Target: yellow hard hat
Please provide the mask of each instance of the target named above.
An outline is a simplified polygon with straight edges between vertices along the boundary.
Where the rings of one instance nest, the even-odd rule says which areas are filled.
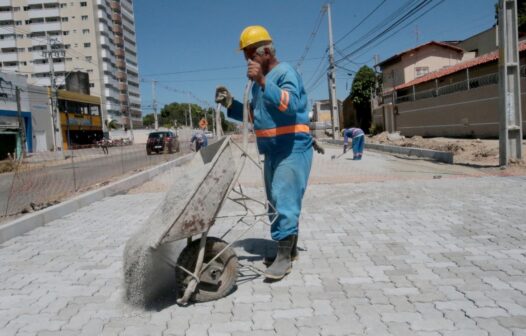
[[[240,36],[239,49],[242,50],[247,47],[256,43],[265,41],[272,42],[272,38],[268,32],[265,28],[261,26],[256,25],[254,26],[249,26],[245,28],[242,32]]]

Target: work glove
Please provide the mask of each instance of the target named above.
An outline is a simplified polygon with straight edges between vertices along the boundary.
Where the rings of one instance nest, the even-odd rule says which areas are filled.
[[[320,154],[325,154],[325,149],[321,146],[319,144],[315,138],[313,138],[313,148]]]
[[[349,145],[344,145],[343,148],[343,153],[345,154],[347,152],[348,146]]]
[[[215,102],[220,104],[223,106],[228,109],[232,104],[233,98],[229,91],[226,87],[222,86],[218,86],[216,89],[215,98]]]

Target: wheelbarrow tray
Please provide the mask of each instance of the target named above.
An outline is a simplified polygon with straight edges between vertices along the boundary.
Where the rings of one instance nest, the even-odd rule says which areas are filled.
[[[147,221],[148,225],[151,229],[149,243],[152,248],[156,248],[163,244],[190,237],[208,230],[213,223],[215,218],[232,186],[236,175],[236,166],[230,144],[230,137],[224,137],[217,142],[199,151],[185,168],[185,174],[180,181],[176,181],[167,193],[159,207],[154,211]]]

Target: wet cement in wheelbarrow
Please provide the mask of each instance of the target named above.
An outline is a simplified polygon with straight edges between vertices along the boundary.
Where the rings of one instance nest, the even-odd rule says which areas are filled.
[[[206,166],[199,160],[194,159],[189,164],[174,170],[173,177],[173,183],[162,202],[143,225],[127,242],[124,251],[124,275],[125,299],[133,305],[147,308],[153,306],[159,301],[175,295],[175,266],[179,255],[186,244],[186,240],[181,240],[159,246],[157,249],[152,248],[162,237],[168,228],[182,211],[189,197],[196,187],[203,179],[206,173]]]

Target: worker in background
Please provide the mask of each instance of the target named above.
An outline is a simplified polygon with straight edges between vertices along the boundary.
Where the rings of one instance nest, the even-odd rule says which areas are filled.
[[[364,131],[359,128],[346,128],[342,130],[342,134],[344,137],[343,153],[347,153],[349,139],[351,139],[352,145],[353,156],[353,160],[361,160],[363,152],[365,141]]]
[[[198,152],[201,148],[206,148],[208,144],[208,140],[203,130],[199,130],[193,134],[190,141],[191,141],[191,143],[195,142],[195,146],[196,150],[194,151]]]
[[[277,211],[277,217],[270,215],[270,220],[274,221],[271,227],[271,236],[278,244],[276,257],[264,274],[267,279],[280,280],[292,270],[291,257],[296,256],[297,250],[298,225],[304,193],[306,189],[311,167],[313,152],[313,139],[310,134],[306,92],[301,77],[291,65],[278,61],[272,39],[267,30],[261,26],[249,26],[242,31],[240,38],[240,48],[244,53],[247,64],[247,77],[254,81],[251,94],[252,98],[250,105],[259,153],[264,155],[264,175],[267,197],[270,203]],[[242,121],[243,104],[233,98],[231,93],[223,86],[216,88],[216,101],[226,107],[228,117]]]

